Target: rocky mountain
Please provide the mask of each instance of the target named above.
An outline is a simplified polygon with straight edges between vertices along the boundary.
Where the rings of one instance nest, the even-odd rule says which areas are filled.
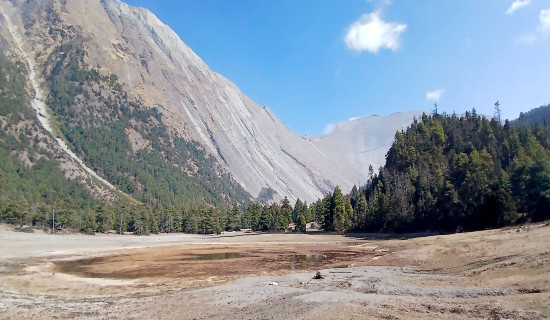
[[[177,203],[177,193],[197,192],[197,197],[210,203],[245,201],[251,197],[265,201],[285,198],[314,201],[339,184],[345,191],[366,178],[368,165],[380,166],[396,131],[405,127],[417,113],[406,113],[383,117],[367,117],[340,124],[332,134],[319,138],[299,137],[281,123],[269,108],[259,106],[240,91],[237,86],[221,75],[213,71],[167,26],[148,10],[132,7],[120,1],[104,0],[44,0],[38,1],[2,0],[0,4],[0,50],[4,56],[23,62],[28,67],[29,91],[34,98],[34,109],[46,136],[53,137],[57,143],[56,152],[66,159],[63,168],[65,175],[85,181],[95,181],[95,189],[105,185],[103,192],[110,193],[110,186],[141,201]]]
[[[339,123],[336,127],[333,132],[319,138],[311,137],[306,137],[319,151],[339,162],[341,170],[341,174],[346,176],[347,180],[352,182],[358,186],[364,184],[368,180],[369,176],[368,167],[372,166],[375,171],[385,164],[385,155],[390,148],[394,140],[396,131],[406,130],[408,126],[412,123],[414,118],[418,118],[422,115],[422,111],[405,112],[395,113],[388,116],[380,116],[376,115],[356,118]],[[351,186],[347,185],[343,185],[344,190],[351,190]]]

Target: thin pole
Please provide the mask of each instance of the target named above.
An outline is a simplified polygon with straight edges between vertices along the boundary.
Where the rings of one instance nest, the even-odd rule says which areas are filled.
[[[55,234],[55,208],[52,208],[52,234]]]

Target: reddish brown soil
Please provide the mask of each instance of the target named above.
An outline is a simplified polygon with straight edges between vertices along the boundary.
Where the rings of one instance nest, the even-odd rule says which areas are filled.
[[[261,246],[238,245],[205,247],[204,245],[191,247],[187,246],[176,246],[156,248],[138,249],[134,250],[130,253],[116,254],[99,257],[55,262],[55,271],[73,274],[81,277],[119,279],[168,278],[195,280],[211,277],[218,277],[235,278],[263,274],[277,275],[329,268],[345,268],[351,265],[368,265],[372,257],[385,254],[377,251],[366,251],[360,247],[337,244],[323,244],[317,245],[305,244],[298,246],[277,245]]]

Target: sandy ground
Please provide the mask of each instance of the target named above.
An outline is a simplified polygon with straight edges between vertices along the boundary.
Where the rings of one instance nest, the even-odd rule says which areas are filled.
[[[66,319],[70,318],[131,319],[432,319],[550,319],[550,226],[541,224],[514,228],[448,235],[384,240],[370,235],[228,233],[216,236],[174,234],[145,236],[99,234],[94,236],[76,234],[52,235],[37,231],[33,233],[16,232],[6,226],[0,226],[0,319]],[[312,279],[318,269],[323,279]]]

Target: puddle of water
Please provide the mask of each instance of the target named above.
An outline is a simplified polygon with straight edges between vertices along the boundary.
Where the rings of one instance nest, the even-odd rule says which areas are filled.
[[[242,254],[233,252],[224,252],[222,253],[200,254],[192,255],[192,256],[188,258],[184,258],[183,260],[192,261],[200,261],[215,260],[219,260],[232,259],[245,257]]]

